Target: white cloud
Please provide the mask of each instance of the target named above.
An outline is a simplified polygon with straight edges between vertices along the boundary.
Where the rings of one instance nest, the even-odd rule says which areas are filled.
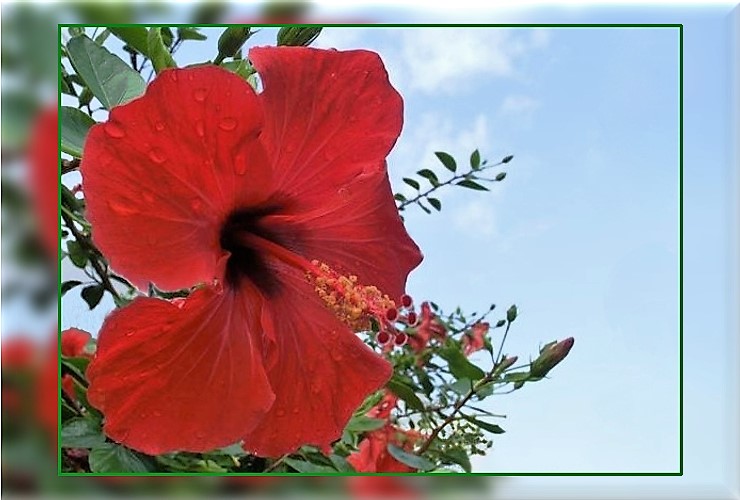
[[[463,29],[437,28],[417,29],[399,31],[400,45],[398,54],[389,53],[389,63],[404,90],[415,90],[430,94],[455,92],[462,88],[471,86],[476,80],[488,78],[516,77],[519,61],[533,50],[542,50],[549,42],[549,33],[542,30],[523,30],[492,28],[467,28]]]
[[[533,119],[534,113],[540,108],[540,102],[532,97],[520,94],[513,94],[506,97],[499,108],[499,114],[502,118],[506,118],[508,123],[512,120],[521,125],[529,125]]]
[[[455,227],[469,237],[477,239],[489,239],[496,234],[497,230],[494,201],[488,198],[484,199],[477,197],[469,197],[469,200],[456,210],[453,214],[453,222]]]

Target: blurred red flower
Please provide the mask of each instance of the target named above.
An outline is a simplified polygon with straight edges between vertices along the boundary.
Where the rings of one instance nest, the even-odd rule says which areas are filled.
[[[488,322],[478,322],[472,326],[470,330],[465,332],[462,338],[463,351],[466,356],[468,356],[475,352],[484,348],[485,344],[485,337],[489,330],[490,326]]]
[[[369,317],[382,315],[404,291],[407,274],[421,262],[421,254],[404,229],[394,203],[384,162],[402,127],[402,99],[392,87],[378,55],[365,51],[326,51],[299,47],[253,48],[248,57],[258,70],[264,90],[257,95],[243,79],[214,65],[162,71],[142,97],[112,110],[108,122],[92,127],[86,142],[81,168],[93,238],[115,268],[143,289],[151,281],[164,290],[200,285],[180,303],[142,297],[109,315],[101,330],[95,357],[88,369],[90,402],[105,414],[105,432],[115,440],[148,454],[178,450],[205,451],[243,440],[246,450],[262,456],[278,456],[310,443],[325,448],[340,435],[355,408],[391,376],[391,366],[352,333],[369,325]]]
[[[57,106],[46,109],[39,114],[34,124],[29,144],[30,174],[31,185],[30,189],[40,238],[49,256],[57,256],[59,244],[58,233],[58,216],[59,168]]]
[[[418,327],[416,329],[415,333],[409,336],[408,342],[411,347],[416,353],[420,353],[428,344],[431,339],[435,338],[440,340],[444,340],[446,336],[446,327],[437,319],[428,302],[423,302],[421,306],[421,313]]]

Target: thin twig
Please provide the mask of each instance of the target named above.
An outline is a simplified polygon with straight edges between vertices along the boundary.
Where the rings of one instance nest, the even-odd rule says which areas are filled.
[[[77,241],[82,245],[88,249],[94,254],[99,254],[99,252],[90,239],[76,228],[72,219],[65,211],[61,211],[61,215],[66,225],[70,230]],[[104,288],[118,301],[120,297],[109,278],[107,272],[103,267],[98,259],[93,255],[93,258],[89,259],[91,264],[98,275]]]

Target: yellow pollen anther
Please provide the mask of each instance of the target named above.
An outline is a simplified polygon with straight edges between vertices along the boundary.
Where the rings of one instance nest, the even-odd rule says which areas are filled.
[[[387,322],[385,311],[395,307],[395,303],[375,286],[365,286],[358,284],[358,279],[356,275],[343,276],[332,269],[326,264],[313,259],[314,272],[308,272],[306,277],[314,286],[314,290],[327,307],[343,322],[355,331],[369,330],[371,325],[370,319],[374,318],[382,324]]]

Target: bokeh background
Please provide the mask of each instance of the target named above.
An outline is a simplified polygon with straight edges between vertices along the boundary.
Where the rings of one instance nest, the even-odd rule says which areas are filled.
[[[678,266],[679,54],[678,31],[664,28],[618,29],[349,29],[327,28],[317,41],[317,46],[378,50],[406,104],[405,130],[389,162],[395,188],[403,191],[402,177],[434,163],[433,150],[447,150],[463,162],[475,147],[491,160],[514,153],[506,180],[489,193],[447,192],[441,216],[410,212],[406,223],[427,259],[410,281],[410,292],[448,307],[483,308],[517,302],[521,315],[509,340],[512,351],[535,352],[539,342],[574,335],[577,348],[548,381],[495,401],[496,411],[510,416],[491,454],[474,464],[475,470],[497,472],[676,472],[679,467]],[[737,52],[738,10],[729,5],[628,7],[558,6],[491,10],[369,6],[356,10],[316,5],[301,14],[307,19],[359,22],[628,23],[682,23],[684,27],[684,431],[683,477],[530,477],[475,483],[472,495],[484,492],[500,498],[620,498],[624,496],[687,498],[727,498],[737,491],[737,363],[737,249],[737,127]],[[56,324],[54,261],[33,245],[33,213],[23,197],[33,190],[27,160],[29,130],[36,112],[55,100],[57,22],[248,22],[264,13],[259,6],[228,5],[221,10],[163,4],[156,6],[88,8],[3,6],[2,14],[3,384],[8,378],[5,345],[14,338],[31,339],[39,352],[47,349]],[[3,481],[9,470],[22,472],[18,486],[38,491],[91,482],[74,478],[54,479],[53,454],[46,469],[30,447],[9,450],[3,425]],[[63,302],[61,325],[98,329],[104,307],[92,313],[70,293]],[[177,62],[195,62],[213,55],[183,51]],[[172,486],[174,492],[212,484],[190,482]],[[439,489],[427,480],[411,486],[427,493]],[[274,35],[267,29],[256,42],[272,43]]]

